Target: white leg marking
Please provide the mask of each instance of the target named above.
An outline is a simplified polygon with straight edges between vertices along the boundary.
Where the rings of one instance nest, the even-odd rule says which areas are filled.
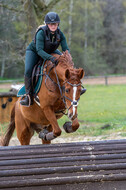
[[[76,97],[77,87],[73,87],[73,101],[76,101]],[[75,114],[75,106],[73,104],[73,117]]]

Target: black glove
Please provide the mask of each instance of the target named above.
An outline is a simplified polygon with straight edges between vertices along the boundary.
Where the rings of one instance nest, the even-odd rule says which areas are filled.
[[[54,63],[56,66],[58,64],[58,60],[54,57],[51,57],[50,59],[52,63]]]

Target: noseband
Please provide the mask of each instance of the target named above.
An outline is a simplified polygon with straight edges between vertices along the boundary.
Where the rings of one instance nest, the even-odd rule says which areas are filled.
[[[78,99],[74,101],[68,97],[64,95],[63,94],[63,99],[65,103],[65,107],[66,106],[66,102],[65,99],[69,100],[71,102],[71,106],[68,108],[66,109],[69,110],[72,106],[77,107],[78,105],[78,103],[80,99],[79,97]],[[65,81],[64,84],[67,83],[73,87],[76,87],[81,86],[81,83],[77,84],[73,84],[68,81]],[[63,91],[65,91],[65,87],[64,89],[65,86],[62,87]]]

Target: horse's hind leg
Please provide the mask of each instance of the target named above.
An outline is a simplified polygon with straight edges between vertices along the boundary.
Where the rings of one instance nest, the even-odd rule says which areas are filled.
[[[34,133],[32,129],[30,127],[30,122],[25,120],[22,115],[21,113],[19,114],[15,117],[15,125],[18,139],[19,139],[21,145],[28,145],[30,144],[30,140]]]
[[[19,140],[22,146],[23,145],[29,145],[30,143],[31,137],[32,137],[34,133],[30,131],[30,129],[31,128],[27,127],[22,131],[21,138],[20,136]]]

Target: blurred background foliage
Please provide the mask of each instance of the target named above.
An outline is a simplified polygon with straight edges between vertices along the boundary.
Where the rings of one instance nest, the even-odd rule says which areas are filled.
[[[45,14],[50,11],[54,11],[58,13],[61,20],[60,27],[66,36],[69,47],[76,67],[82,67],[86,70],[86,75],[97,75],[118,74],[122,74],[126,73],[126,62],[125,64],[126,56],[126,0],[77,0],[63,0],[65,1],[57,0],[11,0],[0,0],[0,78],[22,78],[24,74],[24,70],[25,50],[27,46],[31,41],[34,37],[36,29],[40,24],[43,24]]]

